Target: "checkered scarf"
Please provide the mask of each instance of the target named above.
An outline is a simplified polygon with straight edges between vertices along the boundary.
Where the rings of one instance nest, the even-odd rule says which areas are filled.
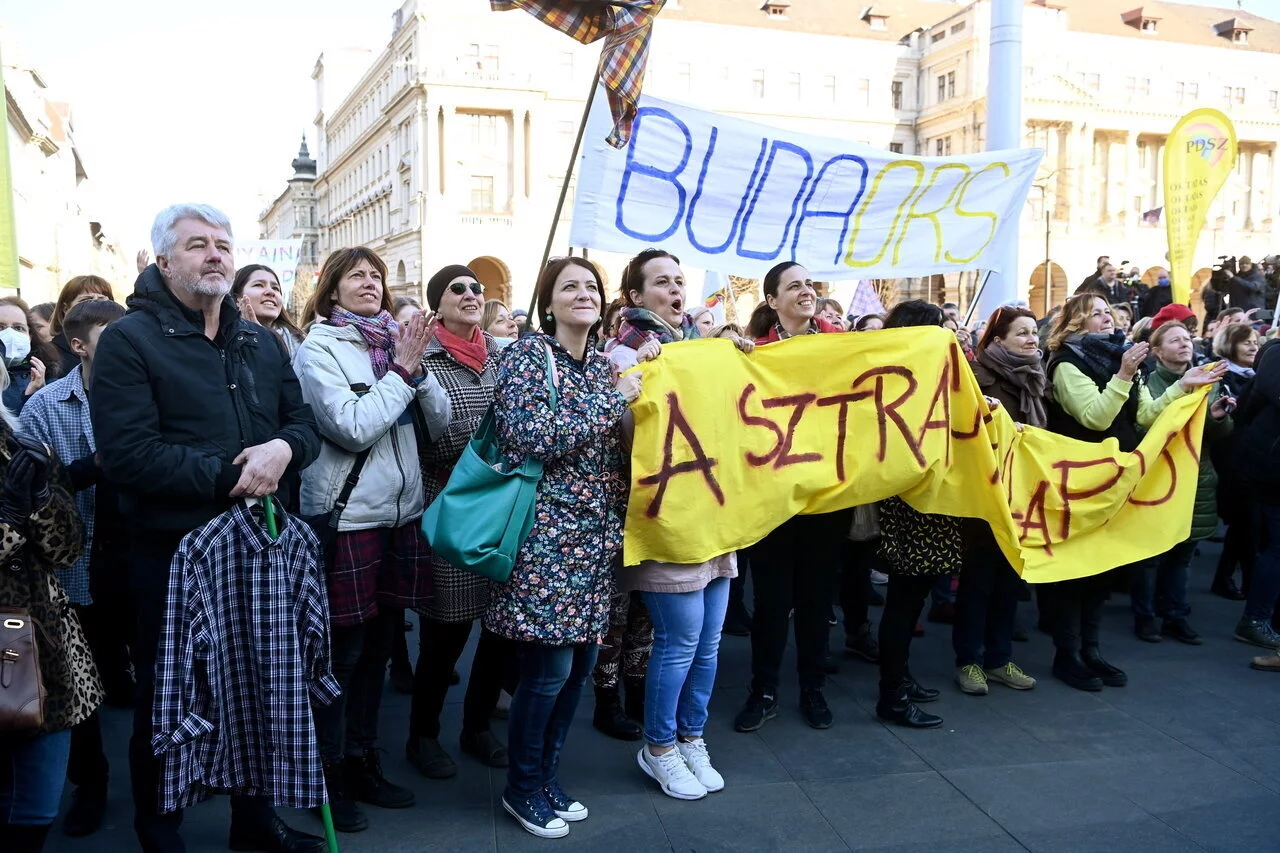
[[[490,0],[492,11],[523,9],[548,25],[584,44],[594,42],[605,34],[606,38],[600,61],[600,79],[605,85],[615,128],[606,141],[617,149],[628,143],[644,78],[648,44],[654,18],[666,0],[615,0],[611,2],[566,0]]]

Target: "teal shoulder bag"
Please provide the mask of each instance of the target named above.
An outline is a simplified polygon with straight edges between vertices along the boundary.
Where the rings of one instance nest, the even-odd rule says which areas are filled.
[[[469,571],[498,582],[505,582],[510,576],[518,551],[533,527],[537,488],[543,472],[543,462],[526,458],[520,465],[510,469],[503,463],[496,436],[494,408],[491,404],[455,466],[445,487],[423,514],[420,528],[435,553],[455,568]],[[545,345],[547,365],[546,381],[553,411],[558,401],[557,374],[550,347]]]

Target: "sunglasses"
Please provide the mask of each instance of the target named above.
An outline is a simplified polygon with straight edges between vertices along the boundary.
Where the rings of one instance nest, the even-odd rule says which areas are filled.
[[[449,285],[449,290],[456,295],[463,295],[469,288],[473,294],[482,296],[485,290],[484,285],[477,282],[470,283],[458,282],[454,282]]]

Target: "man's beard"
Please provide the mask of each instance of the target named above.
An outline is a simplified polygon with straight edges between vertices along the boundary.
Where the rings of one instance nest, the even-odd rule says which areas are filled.
[[[231,286],[224,275],[219,282],[206,281],[203,274],[186,275],[175,271],[171,276],[170,282],[172,286],[193,295],[208,297],[224,297],[230,290]]]

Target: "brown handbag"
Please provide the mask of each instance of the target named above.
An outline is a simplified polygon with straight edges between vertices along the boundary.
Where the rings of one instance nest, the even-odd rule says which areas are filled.
[[[9,733],[38,731],[43,725],[46,692],[42,682],[35,633],[35,626],[26,608],[0,607],[0,732]]]

